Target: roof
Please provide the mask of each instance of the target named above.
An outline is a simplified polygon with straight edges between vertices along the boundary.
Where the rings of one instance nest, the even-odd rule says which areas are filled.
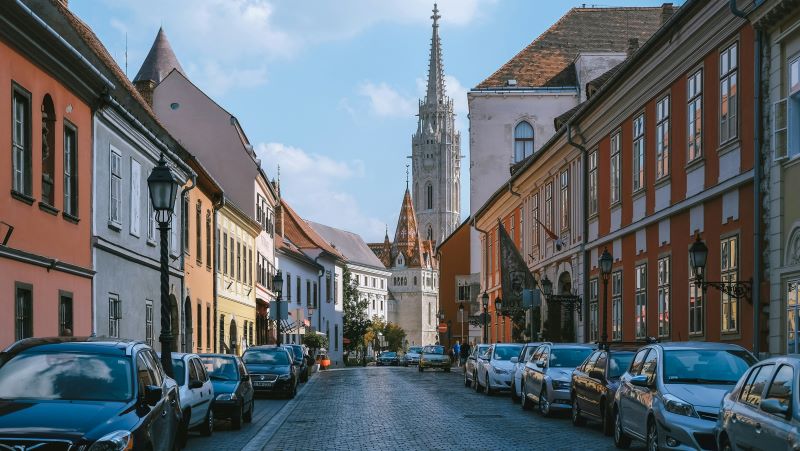
[[[572,8],[554,24],[494,73],[476,86],[476,89],[505,88],[509,80],[516,80],[515,88],[552,87],[574,86],[578,82],[573,63],[579,52],[596,51],[625,53],[628,49],[629,39],[635,38],[644,43],[662,24],[662,7],[615,7],[613,8]]]
[[[137,74],[133,80],[134,82],[141,81],[151,81],[158,83],[162,80],[174,69],[183,73],[183,70],[167,38],[163,28],[159,28],[157,35],[150,50]]]
[[[283,219],[284,235],[298,248],[302,250],[317,248],[331,255],[335,258],[346,260],[345,256],[332,246],[307,223],[282,199],[281,202],[281,207],[283,211]]]
[[[349,262],[365,265],[371,267],[384,269],[384,265],[367,244],[358,234],[310,221],[306,221],[311,227],[333,246],[337,250],[345,256]]]
[[[745,349],[738,345],[730,343],[709,342],[693,341],[686,342],[673,342],[651,343],[651,345],[656,345],[661,347],[666,350],[678,350],[682,349],[689,350],[697,349],[720,350],[738,350]]]

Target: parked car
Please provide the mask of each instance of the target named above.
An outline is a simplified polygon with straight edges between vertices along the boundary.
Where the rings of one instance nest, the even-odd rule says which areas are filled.
[[[183,418],[181,436],[185,439],[189,430],[197,428],[203,436],[207,436],[213,434],[214,418],[212,404],[214,397],[213,385],[198,354],[172,353],[173,371],[179,391],[179,399]]]
[[[444,347],[439,345],[430,345],[422,348],[420,355],[418,367],[418,371],[422,372],[426,369],[438,368],[442,369],[446,372],[450,372],[451,366],[451,361],[448,355],[446,355]]]
[[[489,344],[476,344],[473,348],[464,365],[464,384],[467,388],[471,386],[477,390],[477,370],[480,359],[489,348]]]
[[[376,364],[378,366],[398,366],[400,362],[399,358],[396,352],[387,351],[382,353],[377,357]]]
[[[304,346],[299,344],[289,344],[285,346],[292,356],[292,360],[296,367],[299,382],[306,382],[308,379],[310,371],[309,360],[307,357],[307,353]]]
[[[585,360],[594,350],[593,346],[584,344],[571,344],[553,343],[540,346],[525,367],[522,380],[522,397],[521,404],[523,409],[528,410],[532,407],[533,403],[537,404],[539,413],[544,416],[548,416],[556,409],[571,409],[570,385],[573,370]]]
[[[410,365],[418,365],[420,356],[422,350],[422,346],[414,346],[409,348],[407,352],[404,354],[402,364],[406,367]]]
[[[250,375],[254,390],[258,393],[283,394],[290,398],[295,398],[299,381],[295,368],[300,364],[292,361],[292,357],[289,350],[285,347],[267,346],[250,347],[243,355],[242,359]]]
[[[605,435],[610,436],[613,432],[613,424],[612,406],[621,375],[629,368],[638,347],[632,346],[612,346],[605,349],[601,349],[594,352],[572,373],[571,386],[572,421],[575,426],[582,426],[587,419],[600,422]]]
[[[636,353],[630,367],[621,377],[614,402],[613,410],[615,417],[614,436],[615,446],[622,448],[629,447],[632,438],[646,442],[649,449],[667,448],[672,449],[716,449],[714,429],[717,422],[723,397],[756,360],[750,352],[739,346],[731,344],[703,342],[675,342],[671,343],[654,343],[643,347]]]
[[[58,337],[54,338],[30,338],[16,342],[0,353],[0,448],[9,450],[58,449],[149,449],[156,451],[170,451],[174,449],[182,420],[177,385],[165,374],[153,349],[141,342],[100,337],[94,338]]]
[[[478,391],[484,391],[488,395],[492,395],[495,391],[504,390],[510,390],[513,376],[513,364],[512,359],[518,358],[519,353],[522,348],[522,344],[504,343],[498,343],[490,346],[486,353],[486,359],[482,361],[477,373],[477,379]]]
[[[511,398],[513,402],[520,402],[522,394],[521,389],[521,381],[523,372],[525,365],[530,359],[537,348],[544,343],[540,342],[526,343],[520,350],[520,353],[516,358],[512,358],[513,368],[513,375],[511,385]]]
[[[800,428],[800,403],[797,395],[800,391],[798,383],[800,372],[800,355],[786,355],[765,360],[752,367],[741,377],[733,390],[724,396],[718,421],[715,429],[718,448],[723,451],[741,449],[792,450],[800,449],[800,438],[797,433]]]
[[[254,392],[250,376],[242,361],[238,356],[226,354],[199,354],[204,366],[212,382],[215,395],[213,404],[214,416],[218,419],[226,418],[230,420],[232,428],[237,430],[241,428],[242,422],[251,422],[254,410]]]

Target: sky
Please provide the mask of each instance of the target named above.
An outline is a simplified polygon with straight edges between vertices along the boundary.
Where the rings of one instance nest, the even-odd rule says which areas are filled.
[[[303,218],[358,233],[368,242],[382,241],[386,229],[393,235],[406,184],[406,158],[411,152],[411,137],[416,128],[417,100],[424,96],[430,47],[432,0],[70,0],[69,7],[91,27],[130,78],[134,78],[161,25],[188,77],[227,110],[236,116],[255,147],[268,177],[277,177],[280,165],[281,194]],[[468,217],[469,183],[468,90],[484,80],[572,8],[587,3],[562,0],[439,0],[440,26],[447,94],[454,99],[462,145],[462,219]],[[608,0],[598,6],[659,6],[663,1],[641,0]]]

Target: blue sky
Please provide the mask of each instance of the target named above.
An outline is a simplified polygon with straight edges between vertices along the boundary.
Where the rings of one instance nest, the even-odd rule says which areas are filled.
[[[306,219],[357,232],[368,241],[382,241],[385,224],[392,236],[405,187],[405,166],[416,121],[416,101],[423,95],[429,55],[432,1],[412,0],[137,0],[70,0],[70,8],[92,27],[123,69],[127,37],[127,74],[133,79],[162,24],[187,76],[239,119],[270,177],[275,177],[280,163],[283,196]],[[583,2],[528,0],[439,0],[441,31],[448,94],[455,99],[464,155],[469,155],[466,92],[501,66],[571,8]],[[467,159],[462,166],[462,217],[468,214],[469,166]],[[658,6],[662,1],[642,0],[615,0],[601,6]]]

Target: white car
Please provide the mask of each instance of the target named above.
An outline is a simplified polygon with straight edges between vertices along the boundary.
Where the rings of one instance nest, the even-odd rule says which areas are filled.
[[[522,376],[524,371],[525,365],[530,359],[538,347],[544,343],[542,342],[526,343],[521,350],[518,356],[511,360],[514,365],[513,372],[513,376],[511,384],[511,398],[514,403],[520,402],[522,394]]]
[[[179,399],[183,416],[182,433],[185,438],[188,430],[196,428],[204,435],[208,436],[213,433],[214,418],[212,404],[215,395],[213,386],[202,362],[197,354],[172,353],[175,380],[179,388]]]
[[[522,344],[504,343],[498,343],[490,346],[479,366],[477,373],[477,381],[478,391],[484,390],[487,395],[492,395],[494,392],[502,390],[510,390],[513,376],[514,365],[511,360],[518,356],[523,346]]]

